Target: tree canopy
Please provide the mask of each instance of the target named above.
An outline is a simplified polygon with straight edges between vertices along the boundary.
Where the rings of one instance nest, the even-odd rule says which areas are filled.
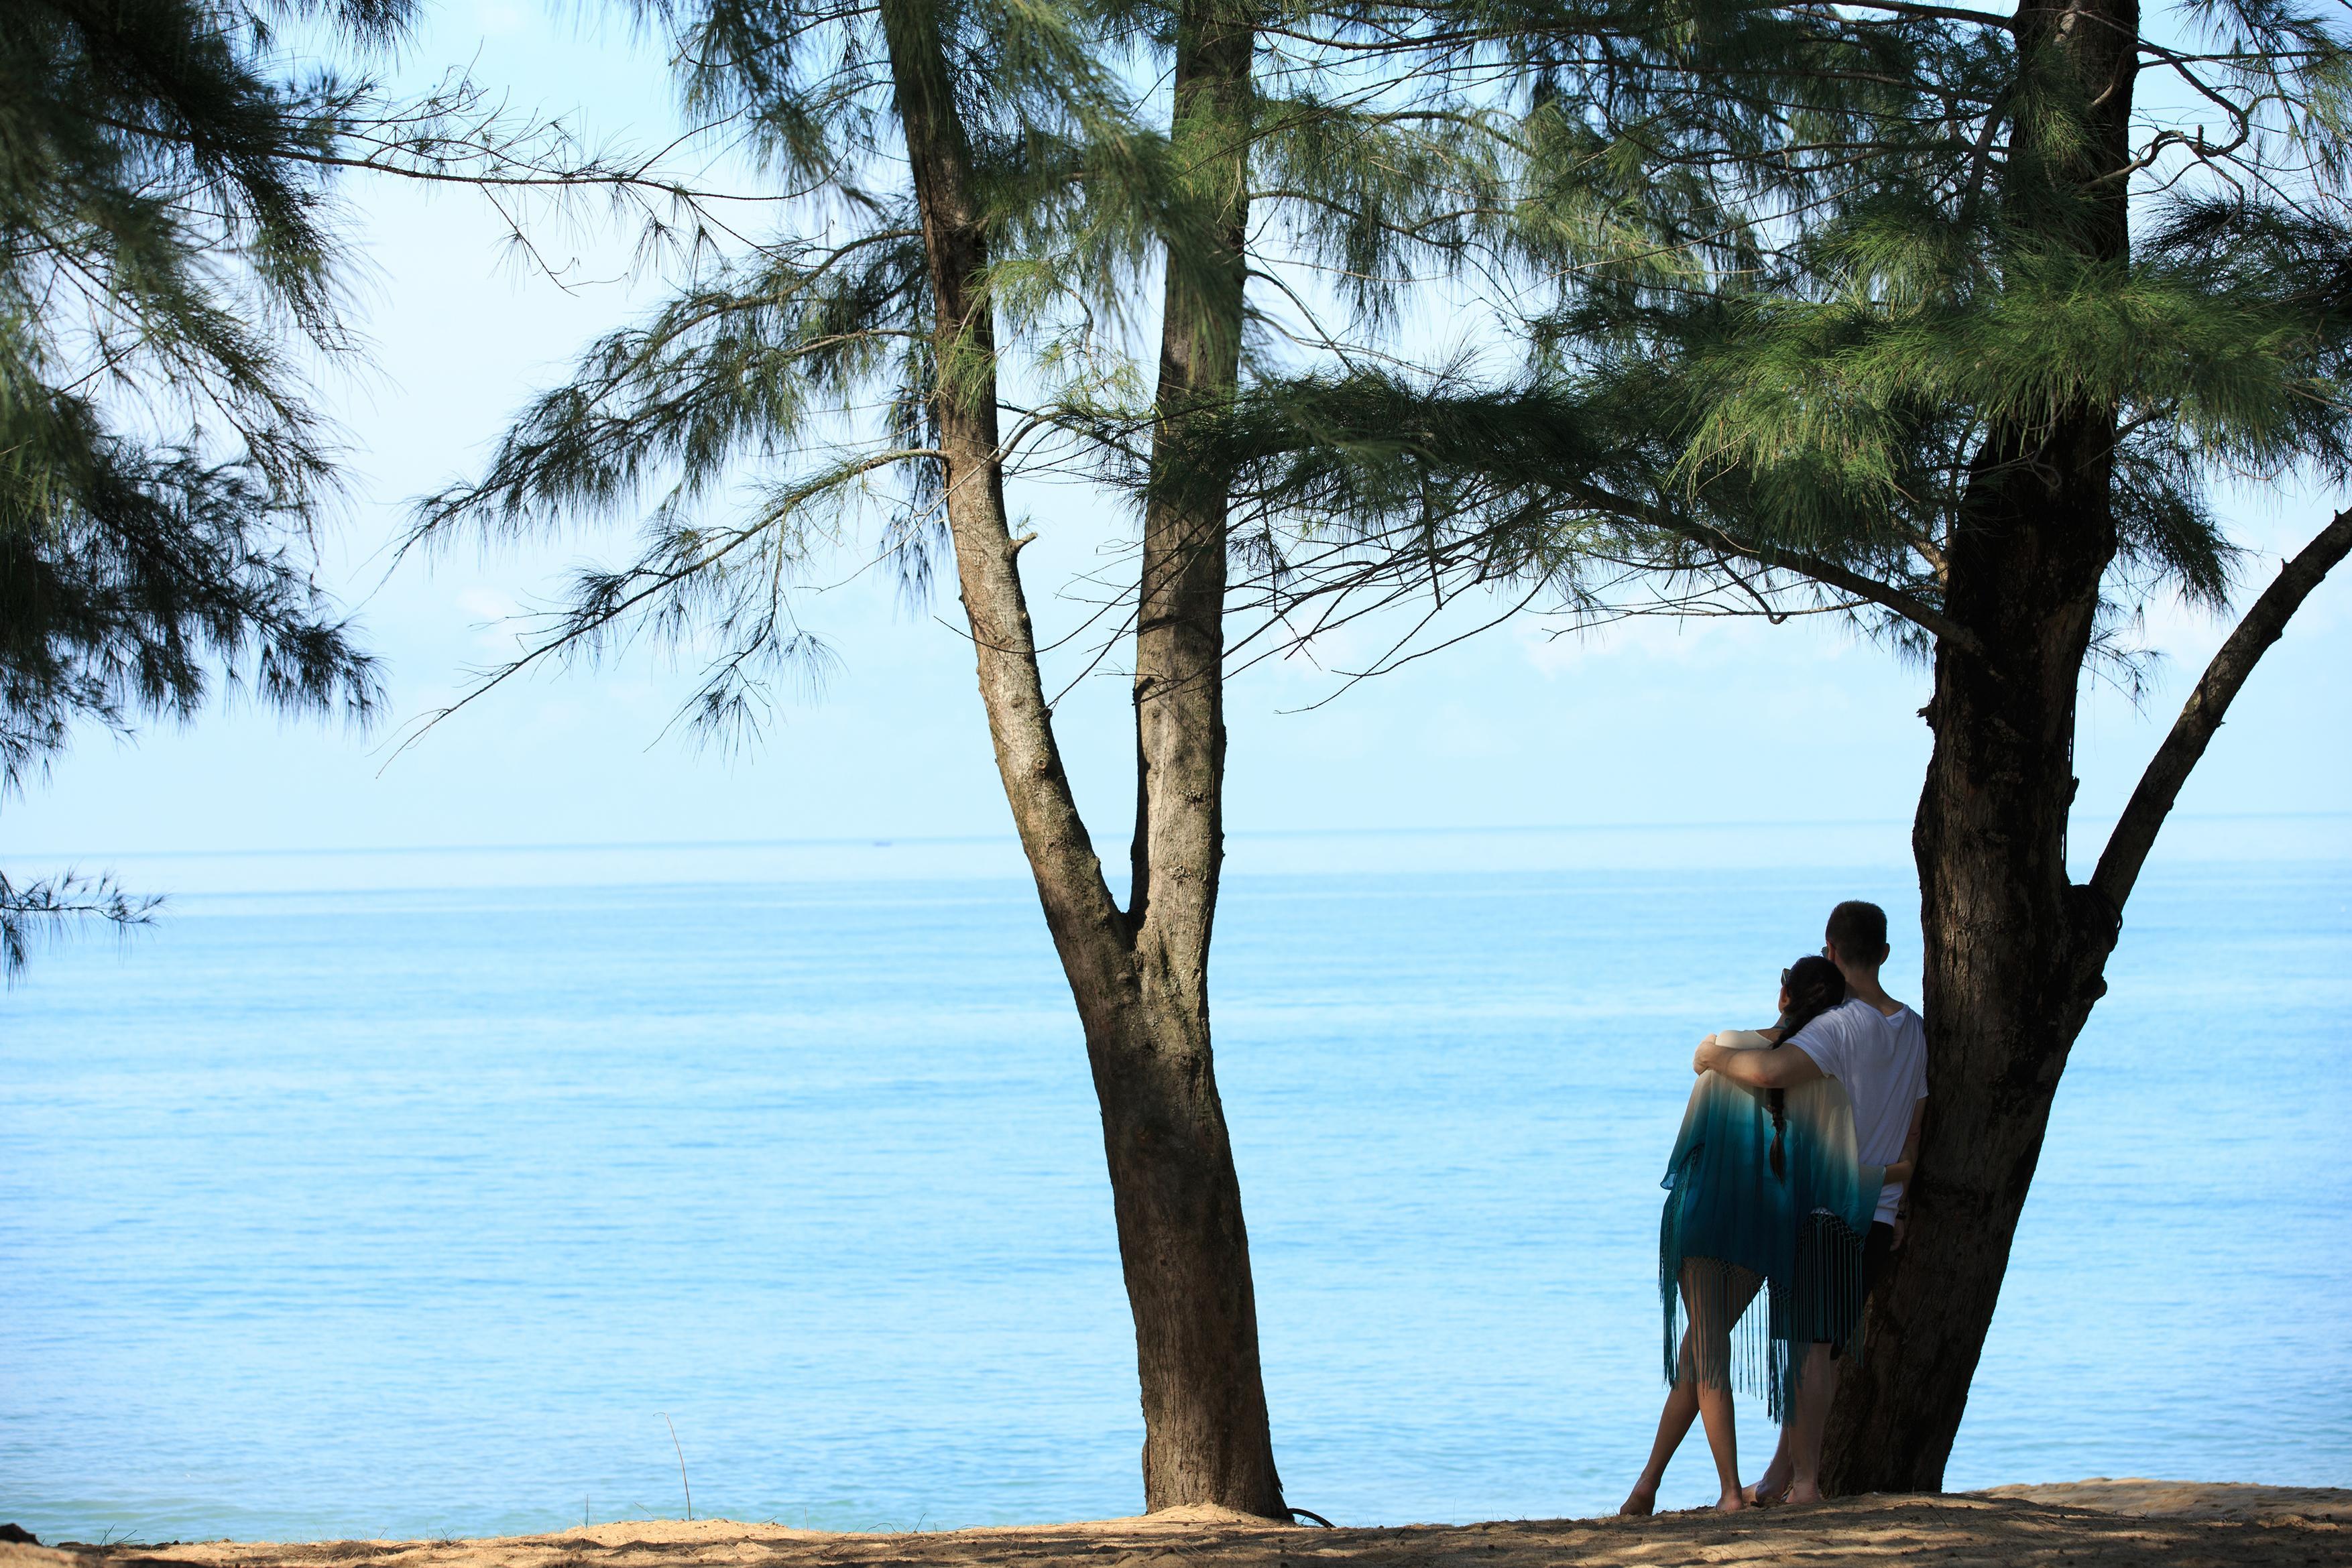
[[[919,198],[904,152],[880,20],[867,6],[779,0],[706,0],[656,13],[674,32],[682,95],[691,113],[740,127],[745,151],[787,203],[777,225],[728,253],[709,252],[665,305],[589,348],[568,380],[521,411],[482,474],[425,499],[415,542],[566,528],[587,517],[636,516],[643,530],[634,559],[578,576],[562,612],[539,626],[520,664],[603,653],[639,636],[712,651],[688,717],[722,734],[757,724],[775,678],[820,679],[832,658],[822,633],[794,610],[793,588],[835,552],[887,562],[910,595],[928,594],[947,539],[929,395],[993,376],[1013,426],[1003,454],[1008,478],[1126,486],[1154,469],[1156,286],[1214,269],[1201,149],[1182,146],[1166,92],[1178,6],[972,3],[938,6],[990,253],[980,279],[994,324],[987,349],[943,362],[933,346]],[[1243,138],[1251,273],[1239,345],[1247,374],[1391,329],[1421,279],[1473,265],[1483,235],[1508,220],[1500,147],[1435,39],[1379,33],[1349,16],[1305,8],[1257,23]],[[1364,51],[1412,56],[1425,76],[1363,66]],[[1131,615],[1112,614],[1100,630],[1106,645],[1132,627]],[[1160,466],[1162,487],[1200,480]]]
[[[1947,633],[1945,557],[1972,484],[1985,484],[1988,432],[2041,433],[2084,406],[2117,410],[2111,504],[2117,539],[2096,653],[2135,680],[2129,626],[2154,592],[2221,609],[2242,560],[2210,502],[2214,485],[2298,474],[2324,486],[2341,483],[2350,457],[2343,389],[2352,242],[2345,204],[2346,38],[2321,12],[2267,4],[2185,7],[2163,19],[2194,42],[2138,38],[2143,71],[2178,90],[2142,94],[2128,165],[2072,182],[2048,167],[2088,110],[2078,81],[2020,47],[2016,16],[1896,4],[1839,8],[1740,5],[1636,62],[1612,49],[1582,61],[1573,91],[1543,42],[1559,35],[1539,10],[1514,12],[1524,33],[1505,62],[1528,105],[1519,196],[1553,222],[1519,222],[1515,260],[1543,302],[1518,318],[1516,374],[1354,364],[1266,382],[1239,404],[1224,432],[1252,505],[1328,543],[1332,587],[1360,588],[1391,562],[1459,583],[1544,584],[1556,609],[1785,613],[1835,606],[1918,653]],[[2092,254],[2078,235],[2126,201],[2134,239],[2126,253]],[[1776,66],[1739,28],[1776,39]]]

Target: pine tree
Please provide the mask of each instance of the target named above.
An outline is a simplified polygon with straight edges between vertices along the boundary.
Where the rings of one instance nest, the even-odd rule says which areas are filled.
[[[2089,669],[2133,676],[2127,628],[2156,593],[2222,611],[2246,562],[2206,499],[2216,478],[2254,473],[2341,485],[2352,469],[2345,379],[2352,273],[2344,132],[2352,51],[2325,16],[2266,0],[2184,8],[2147,28],[2129,0],[2024,1],[2009,16],[1894,4],[1749,14],[1818,30],[1766,89],[1783,111],[1758,121],[1722,114],[1766,78],[1697,27],[1650,35],[1643,57],[1579,96],[1552,91],[1554,66],[1522,46],[1517,66],[1530,123],[1560,110],[1521,171],[1542,212],[1522,228],[1526,254],[1577,277],[1555,310],[1528,324],[1529,371],[1508,384],[1354,371],[1262,386],[1220,436],[1254,501],[1331,542],[1326,593],[1391,591],[1418,574],[1538,589],[1573,610],[1618,609],[1628,573],[1659,608],[1843,612],[1934,667],[1933,751],[1916,820],[1933,1090],[1907,1245],[1872,1308],[1863,1366],[1841,1389],[1825,1479],[1843,1491],[1939,1489],[2068,1052],[2100,995],[2129,894],[2173,800],[2265,649],[2352,545],[2352,510],[2337,516],[2263,589],[2199,681],[2084,883],[2066,868],[2078,686]],[[1523,40],[1547,36],[1541,15],[1521,10]]]
[[[806,0],[705,0],[671,15],[689,104],[744,118],[781,190],[804,192],[790,231],[695,276],[649,319],[594,344],[569,383],[538,399],[506,434],[485,475],[425,504],[418,538],[566,527],[589,515],[642,507],[646,540],[633,562],[581,578],[566,612],[516,665],[609,649],[643,628],[719,647],[691,713],[723,732],[759,717],[769,680],[825,653],[797,620],[790,588],[813,559],[854,538],[863,499],[886,497],[874,540],[918,589],[949,557],[1004,792],[1080,1017],[1097,1097],[1138,1351],[1148,1510],[1202,1502],[1284,1516],[1263,1389],[1246,1228],[1211,1053],[1207,968],[1223,852],[1223,694],[1230,562],[1247,553],[1230,527],[1225,472],[1182,457],[1224,413],[1270,332],[1259,244],[1346,277],[1324,304],[1372,319],[1411,260],[1458,257],[1495,201],[1488,137],[1440,91],[1396,103],[1352,77],[1342,38],[1360,24],[1214,0],[1158,7],[885,0],[877,8]],[[1006,496],[1008,477],[1087,465],[1141,471],[1141,523],[1123,639],[1132,647],[1138,776],[1128,898],[1114,896],[1064,770]],[[1160,319],[1131,327],[1135,299],[1156,282]],[[1009,434],[1000,418],[1018,392],[1027,406]],[[759,503],[730,507],[748,482]]]

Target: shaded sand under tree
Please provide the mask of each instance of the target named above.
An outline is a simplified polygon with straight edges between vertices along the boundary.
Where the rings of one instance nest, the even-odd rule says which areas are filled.
[[[548,1535],[478,1541],[119,1545],[83,1552],[0,1545],[0,1568],[316,1568],[359,1563],[392,1568],[960,1568],[984,1563],[1041,1568],[1545,1568],[1572,1563],[1668,1568],[1680,1564],[2065,1564],[2067,1568],[2231,1568],[2238,1564],[2352,1565],[2352,1490],[2125,1480],[2099,1480],[1940,1497],[1876,1495],[1806,1509],[1725,1517],[1695,1511],[1635,1521],[1613,1519],[1329,1530],[1278,1525],[1208,1508],[1178,1509],[1145,1519],[898,1534],[822,1532],[725,1521],[625,1521]]]

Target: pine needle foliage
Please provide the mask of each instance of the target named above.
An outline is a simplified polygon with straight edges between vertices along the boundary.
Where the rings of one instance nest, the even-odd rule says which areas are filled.
[[[642,8],[672,38],[681,92],[691,110],[739,125],[790,215],[773,233],[685,277],[671,300],[583,352],[568,381],[522,409],[481,475],[424,500],[413,543],[566,528],[591,517],[635,517],[639,547],[625,564],[582,572],[516,663],[488,674],[482,690],[540,661],[603,655],[643,638],[696,665],[702,678],[683,716],[701,735],[740,739],[768,715],[774,681],[819,682],[831,654],[797,614],[793,592],[820,561],[881,564],[921,604],[946,539],[932,397],[1001,397],[1012,430],[1003,457],[1012,476],[1124,487],[1131,473],[1213,486],[1218,476],[1154,462],[1157,315],[1137,310],[1166,275],[1216,287],[1206,217],[1226,193],[1202,188],[1167,103],[1175,9],[1117,0],[964,0],[938,7],[989,243],[982,289],[995,329],[989,348],[937,350],[921,233],[878,20],[870,7],[811,0],[696,0]],[[1246,374],[1380,339],[1426,277],[1465,274],[1500,249],[1513,214],[1502,173],[1508,148],[1479,102],[1483,89],[1412,12],[1299,7],[1261,17],[1247,123],[1253,274],[1243,343]]]
[[[141,716],[190,716],[220,674],[278,708],[370,711],[377,698],[374,667],[310,576],[310,528],[331,477],[331,455],[282,346],[287,336],[342,347],[315,159],[331,148],[346,91],[330,78],[289,82],[267,69],[267,15],[179,0],[26,0],[0,15],[0,789],[20,789],[84,722],[124,731]],[[79,911],[121,919],[132,911],[110,893],[37,883],[0,893],[0,933],[12,970],[23,960],[26,929]],[[340,15],[353,32],[379,37],[402,16],[372,0]]]
[[[2143,109],[2130,167],[2086,185],[2060,168],[2088,108],[2069,80],[2021,52],[2009,17],[1913,5],[1753,6],[1629,31],[1650,47],[1587,52],[1567,71],[1539,12],[1514,10],[1527,47],[1502,62],[1525,110],[1521,275],[1552,302],[1523,319],[1524,370],[1505,381],[1355,367],[1261,385],[1231,426],[1254,505],[1330,542],[1326,581],[1357,587],[1379,571],[1451,567],[1456,583],[1547,581],[1555,608],[1771,613],[1834,607],[1915,650],[1941,624],[1942,560],[1998,430],[2023,449],[2078,410],[2113,410],[2115,557],[2105,624],[2120,629],[2157,593],[2223,608],[2239,559],[2209,502],[2214,483],[2294,474],[2340,483],[2352,458],[2344,384],[2352,238],[2344,201],[2345,35],[2327,15],[2265,3],[2187,6],[2162,20],[2193,45],[2140,39],[2143,75],[2176,84],[2179,103]],[[2126,189],[2136,233],[2128,256],[2098,257],[2075,240],[2116,189]],[[1482,29],[1511,27],[1482,7]]]
[[[345,327],[333,181],[351,169],[475,185],[502,203],[530,193],[600,190],[638,211],[656,236],[699,198],[637,160],[583,152],[563,125],[513,117],[462,76],[420,96],[395,96],[372,76],[289,63],[323,37],[357,59],[383,53],[412,20],[410,0],[13,0],[0,10],[0,799],[26,786],[84,725],[128,734],[142,719],[188,720],[224,686],[282,712],[371,719],[382,700],[376,666],[315,576],[317,537],[340,493],[333,436],[314,405],[309,371],[360,348]],[[0,883],[0,946],[14,974],[31,934],[83,915],[126,923],[152,907],[105,883]]]

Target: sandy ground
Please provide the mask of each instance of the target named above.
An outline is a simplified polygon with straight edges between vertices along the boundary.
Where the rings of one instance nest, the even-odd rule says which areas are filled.
[[[2241,1563],[2352,1568],[2352,1490],[2103,1479],[1934,1498],[1878,1496],[1725,1519],[1696,1511],[1655,1517],[1365,1529],[1282,1528],[1212,1511],[1095,1522],[898,1534],[829,1533],[725,1521],[614,1522],[549,1535],[473,1541],[282,1543],[208,1542],[61,1550],[0,1544],[0,1568],[1678,1568],[1685,1564],[1796,1564],[1802,1568],[1883,1568],[1898,1563],[2043,1565],[2047,1568],[2226,1568]]]

